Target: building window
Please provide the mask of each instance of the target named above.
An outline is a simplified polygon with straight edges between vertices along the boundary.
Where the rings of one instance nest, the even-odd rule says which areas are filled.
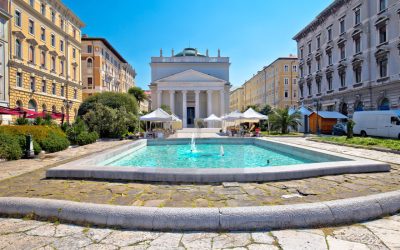
[[[76,81],[76,72],[77,74],[76,66],[73,66],[73,80]]]
[[[34,7],[34,0],[31,0],[29,1],[31,6]]]
[[[362,68],[360,67],[358,67],[354,69],[355,81],[357,83],[361,83]]]
[[[312,74],[312,70],[311,63],[308,63],[308,74],[311,75]]]
[[[41,14],[45,16],[46,14],[46,7],[44,3],[42,3],[41,6]]]
[[[74,48],[73,47],[72,52],[73,58],[76,59],[76,49]]]
[[[35,83],[35,77],[30,77],[30,87],[31,91],[35,91],[35,86],[36,88]]]
[[[288,98],[288,91],[286,89],[284,93],[285,98]]]
[[[387,77],[387,67],[388,61],[387,59],[383,59],[381,60],[380,60],[378,64],[379,64],[379,69],[380,77],[382,78]]]
[[[303,59],[304,57],[304,49],[302,48],[300,48],[300,58]]]
[[[386,4],[387,6],[386,0],[379,0],[379,11],[382,11],[386,9]]]
[[[295,72],[297,72],[297,65],[293,65],[292,67],[292,71]]]
[[[339,49],[340,49],[340,59],[343,60],[346,58],[345,47],[343,44]]]
[[[41,27],[41,35],[40,36],[42,41],[45,41],[46,39],[46,31],[44,27]]]
[[[33,64],[35,61],[35,55],[34,46],[30,45],[28,51],[28,62]]]
[[[332,41],[332,29],[330,26],[327,30],[327,33],[328,41]]]
[[[55,72],[56,70],[56,60],[55,56],[52,56],[51,59],[51,71]]]
[[[42,50],[40,54],[41,55],[40,59],[40,63],[41,67],[45,68],[46,66],[46,52]]]
[[[345,33],[345,21],[343,17],[340,21],[340,34],[341,34]]]
[[[23,87],[22,74],[23,73],[17,72],[16,75],[16,83],[17,87],[21,87],[21,88]]]
[[[46,82],[46,80],[42,80],[42,92],[45,93],[46,93],[47,89]]]
[[[345,87],[346,85],[346,75],[345,71],[340,71],[339,73],[340,83],[341,87]]]
[[[327,51],[328,59],[328,65],[332,65],[333,63],[332,57],[332,53],[330,50],[328,53]]]
[[[293,97],[296,98],[297,97],[297,93],[295,89],[293,92]]]
[[[284,84],[287,85],[288,85],[289,81],[289,79],[288,78],[284,78]]]
[[[35,30],[34,27],[35,29],[34,22],[33,20],[29,20],[29,33],[33,35],[34,35]]]
[[[380,27],[379,30],[379,43],[381,44],[386,42],[387,40],[387,38],[386,25],[384,25]]]
[[[358,36],[354,38],[355,52],[356,53],[360,53],[361,51],[361,40],[360,36]]]
[[[56,84],[54,83],[52,83],[52,94],[55,95],[56,95]]]
[[[287,66],[289,65],[284,65],[284,71],[287,72],[288,72],[289,67]]]
[[[17,10],[15,10],[15,25],[19,27],[21,27],[21,12]]]
[[[31,99],[28,103],[28,109],[32,111],[35,111],[36,113],[37,109],[37,105],[35,101]]]
[[[308,96],[312,96],[312,85],[310,84],[307,85],[308,89]]]
[[[293,85],[297,84],[297,79],[295,78],[292,79],[292,84],[295,84]]]
[[[77,96],[77,89],[74,89],[74,95],[73,93],[74,99],[78,99]]]
[[[63,52],[64,50],[64,41],[62,40],[60,40],[60,51]]]
[[[65,74],[64,73],[64,61],[62,60],[60,60],[60,67],[61,75]]]
[[[300,77],[304,77],[304,71],[302,66],[300,66]]]
[[[87,66],[88,68],[92,68],[93,66],[93,62],[91,58],[90,57],[87,61]]]
[[[63,98],[64,96],[65,92],[64,94],[65,90],[64,92],[65,89],[64,86],[61,86],[60,91],[62,93],[60,93]]]
[[[76,38],[76,30],[77,29],[73,28],[73,37]]]
[[[360,9],[356,9],[354,13],[355,17],[355,25],[357,25],[361,23],[361,13]]]
[[[320,60],[321,62],[320,58],[318,58],[316,59],[317,71],[320,71],[321,69],[321,67]]]
[[[317,38],[317,49],[320,49],[321,44],[321,40],[319,35]]]
[[[51,34],[51,46],[54,47],[55,47],[56,41],[55,35],[53,34]]]
[[[304,92],[303,85],[300,85],[299,87],[300,93],[300,97],[303,98],[304,96]]]
[[[55,11],[53,9],[51,12],[51,20],[54,24],[55,23],[56,17]]]
[[[308,54],[311,54],[312,50],[311,52],[312,46],[310,41],[308,44]]]
[[[328,90],[332,90],[333,86],[332,85],[332,80],[333,80],[331,75],[327,76],[327,78]]]
[[[317,93],[320,94],[321,92],[321,81],[320,80],[316,80],[317,89]]]
[[[15,56],[18,58],[22,58],[22,47],[21,43],[19,39],[16,39],[15,42]]]
[[[61,17],[60,22],[60,27],[63,31],[64,29],[64,21]]]
[[[87,51],[88,53],[92,53],[92,45],[88,45],[87,47]]]
[[[92,88],[93,80],[93,78],[92,77],[88,77],[87,79],[88,87],[91,88]]]

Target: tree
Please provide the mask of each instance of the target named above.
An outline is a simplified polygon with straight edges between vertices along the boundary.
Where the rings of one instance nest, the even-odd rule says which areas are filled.
[[[134,96],[129,94],[124,93],[106,92],[98,93],[84,100],[80,106],[78,111],[78,115],[82,117],[88,112],[94,108],[96,104],[101,104],[112,109],[118,109],[124,107],[127,113],[131,113],[134,115],[138,115],[138,104]]]
[[[164,110],[166,112],[171,115],[172,113],[172,112],[169,106],[168,105],[162,104],[160,108]]]
[[[352,119],[349,119],[347,122],[347,138],[349,139],[353,138],[353,130],[355,123]]]
[[[134,96],[140,106],[140,103],[147,99],[147,95],[146,95],[144,90],[139,87],[131,87],[128,91],[129,94]]]
[[[267,104],[260,110],[260,113],[264,115],[268,115],[271,114],[272,110],[271,106]]]
[[[269,117],[272,128],[276,130],[281,130],[282,135],[283,134],[287,134],[288,132],[288,128],[290,127],[297,130],[297,126],[301,124],[299,120],[301,118],[301,114],[297,111],[291,114],[289,114],[289,110],[290,109],[286,108],[284,109],[278,109],[274,110],[272,114]]]

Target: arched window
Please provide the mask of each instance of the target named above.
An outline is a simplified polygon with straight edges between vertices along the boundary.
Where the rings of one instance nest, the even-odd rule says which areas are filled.
[[[346,116],[348,115],[348,107],[347,103],[342,103],[340,107],[340,113],[341,113]]]
[[[42,67],[46,67],[46,53],[43,49],[41,52],[41,54],[40,63]]]
[[[28,103],[28,109],[33,111],[37,111],[37,105],[35,100],[31,99]]]
[[[18,100],[16,102],[16,107],[22,108],[23,106],[22,101]]]
[[[42,107],[42,111],[45,112],[47,111],[47,108],[46,104],[43,104]]]
[[[357,101],[354,106],[354,110],[357,111],[362,111],[364,110],[364,106],[362,101]]]
[[[15,42],[15,56],[18,58],[22,58],[22,45],[20,40],[18,39],[16,39]]]
[[[88,68],[92,68],[93,66],[93,61],[90,57],[88,60],[87,58],[87,66]]]
[[[30,47],[29,45],[28,56],[28,62],[33,63],[34,63],[35,58],[35,54],[33,53],[35,53],[34,48],[35,47],[31,45]]]
[[[381,110],[390,110],[390,102],[388,98],[383,98],[380,102],[378,106],[378,109]]]
[[[55,71],[56,67],[56,60],[55,56],[52,56],[51,59],[51,70],[54,71]]]
[[[54,104],[52,107],[52,112],[55,113],[57,112],[56,106]]]

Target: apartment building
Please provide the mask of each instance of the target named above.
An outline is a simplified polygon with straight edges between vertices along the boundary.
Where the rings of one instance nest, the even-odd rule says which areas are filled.
[[[9,81],[8,74],[9,42],[9,21],[11,17],[8,13],[8,1],[2,0],[0,2],[0,107],[9,107]],[[1,119],[1,114],[0,117]]]
[[[244,96],[243,87],[238,87],[230,92],[230,96],[229,101],[230,101],[229,105],[230,109],[230,112],[238,110],[238,111],[242,111],[245,109],[243,99],[244,101]]]

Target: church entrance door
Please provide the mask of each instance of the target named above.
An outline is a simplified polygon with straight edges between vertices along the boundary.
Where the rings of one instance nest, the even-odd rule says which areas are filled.
[[[187,107],[187,126],[190,127],[194,127],[195,113],[195,108],[193,107]]]

